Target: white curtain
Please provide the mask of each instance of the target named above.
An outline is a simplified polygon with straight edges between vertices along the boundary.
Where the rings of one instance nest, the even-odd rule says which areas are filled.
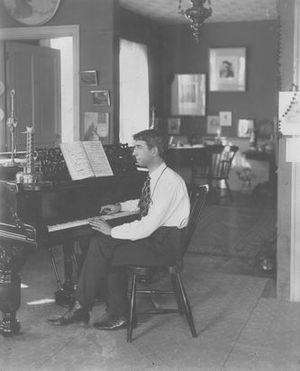
[[[130,146],[133,142],[132,135],[140,131],[149,128],[149,80],[148,63],[147,46],[145,45],[122,39],[120,41],[120,53],[119,57],[120,67],[120,128],[119,135],[120,143],[128,143]]]

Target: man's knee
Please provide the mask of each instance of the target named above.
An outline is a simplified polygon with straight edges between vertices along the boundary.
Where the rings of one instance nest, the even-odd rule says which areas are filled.
[[[88,255],[92,256],[99,255],[99,254],[105,258],[110,258],[112,257],[115,245],[115,242],[112,238],[112,237],[101,234],[98,235],[94,236],[90,239],[90,241]]]

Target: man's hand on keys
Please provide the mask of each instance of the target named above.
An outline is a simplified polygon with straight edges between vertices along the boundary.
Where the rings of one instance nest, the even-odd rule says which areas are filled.
[[[89,218],[89,223],[92,229],[93,229],[106,235],[111,235],[111,231],[112,227],[104,220],[100,217],[95,217],[90,219]]]
[[[117,204],[111,204],[105,205],[100,208],[100,215],[107,215],[117,213],[121,210],[121,206],[118,202]]]

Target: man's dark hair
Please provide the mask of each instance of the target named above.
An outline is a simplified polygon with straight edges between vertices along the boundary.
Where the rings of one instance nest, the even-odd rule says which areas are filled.
[[[133,139],[136,140],[141,140],[146,142],[148,148],[150,149],[154,147],[157,147],[159,155],[161,155],[164,151],[164,143],[162,135],[159,131],[152,129],[148,129],[150,130],[145,130],[137,133],[133,135]]]
[[[228,67],[232,67],[232,63],[229,61],[225,60],[224,59],[223,64],[226,64]]]

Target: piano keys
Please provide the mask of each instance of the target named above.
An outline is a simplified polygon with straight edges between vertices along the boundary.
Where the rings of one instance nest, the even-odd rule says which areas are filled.
[[[52,225],[48,225],[47,227],[49,233],[57,231],[66,230],[66,229],[79,227],[89,225],[89,221],[90,217],[85,219],[76,220],[68,222]],[[138,210],[136,211],[122,211],[117,213],[106,215],[102,215],[101,218],[106,221],[114,220],[120,218],[122,218],[130,216],[138,215]],[[95,217],[97,216],[93,216],[91,218]]]

